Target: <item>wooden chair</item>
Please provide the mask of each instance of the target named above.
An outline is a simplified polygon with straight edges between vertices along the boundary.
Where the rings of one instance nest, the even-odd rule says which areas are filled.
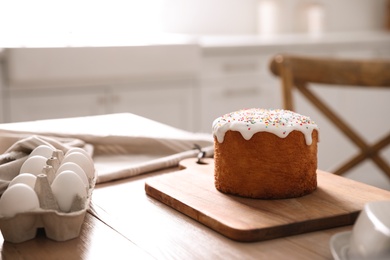
[[[273,74],[280,77],[282,83],[283,103],[284,109],[294,110],[292,95],[294,89],[299,91],[332,122],[355,144],[360,148],[360,153],[348,161],[333,173],[340,175],[344,173],[363,161],[369,158],[390,178],[390,166],[379,154],[380,150],[387,146],[390,142],[390,133],[384,138],[371,145],[367,144],[361,136],[349,125],[344,121],[316,95],[309,88],[309,83],[332,85],[341,87],[352,86],[368,88],[390,88],[390,60],[386,61],[380,60],[353,60],[298,56],[281,54],[276,56],[271,60],[270,69]]]

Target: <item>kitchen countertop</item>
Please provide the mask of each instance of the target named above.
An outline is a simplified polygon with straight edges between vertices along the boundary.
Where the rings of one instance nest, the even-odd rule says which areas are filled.
[[[62,35],[58,34],[42,35],[37,35],[24,37],[3,37],[0,48],[8,48],[61,47],[108,47],[131,46],[170,45],[196,44],[205,49],[216,48],[262,46],[279,45],[277,46],[292,45],[331,44],[371,43],[381,42],[387,44],[390,40],[390,31],[375,31],[369,32],[363,31],[357,32],[338,32],[318,34],[309,34],[305,33],[289,34],[261,35],[200,35],[168,34],[164,33],[156,34],[136,34],[128,35],[124,34],[102,35],[76,35],[72,34]]]
[[[273,50],[276,48],[295,48],[297,47],[302,50],[302,47],[319,47],[340,46],[342,45],[351,48],[359,47],[361,45],[369,45],[373,48],[380,45],[384,45],[388,47],[390,52],[390,31],[385,31],[381,32],[376,32],[331,33],[317,35],[303,34],[289,34],[264,36],[254,35],[228,36],[207,36],[199,38],[198,42],[206,54],[213,53],[231,53],[235,51],[240,51]]]

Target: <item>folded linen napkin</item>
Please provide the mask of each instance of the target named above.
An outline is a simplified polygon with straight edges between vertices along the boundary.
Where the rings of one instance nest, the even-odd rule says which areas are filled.
[[[0,157],[0,195],[4,192],[11,180],[17,176],[23,163],[28,157],[32,150],[41,145],[46,145],[56,149],[60,149],[65,153],[72,147],[79,147],[91,152],[91,149],[85,149],[88,145],[84,142],[78,139],[50,137],[46,136],[28,135],[27,136],[10,133],[8,134],[0,134],[0,146],[4,148],[6,144],[13,143]]]
[[[0,156],[0,194],[1,194],[5,191],[9,184],[11,180],[17,176],[22,165],[27,158],[27,154],[18,152],[12,152],[10,153],[4,154]]]
[[[62,145],[63,150],[73,146],[84,146],[89,143],[93,148],[93,157],[98,175],[98,183],[129,177],[144,173],[177,165],[180,160],[190,157],[196,157],[199,152],[194,146],[200,146],[204,152],[205,156],[213,156],[213,141],[210,134],[194,133],[182,130],[142,117],[128,113],[58,119],[5,124],[0,124],[0,153],[9,152],[13,149],[19,147],[24,142],[18,140],[33,135],[41,137],[44,141],[55,140],[57,146]],[[0,169],[0,179],[3,172]]]

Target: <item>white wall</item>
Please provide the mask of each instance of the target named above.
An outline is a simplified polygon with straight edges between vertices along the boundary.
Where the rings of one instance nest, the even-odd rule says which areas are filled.
[[[206,34],[253,34],[256,30],[256,9],[257,0],[165,0],[163,12],[163,30],[167,32],[203,35]]]
[[[381,30],[384,28],[386,11],[387,0],[165,0],[162,13],[163,21],[163,30],[174,33],[181,33],[202,35],[213,34],[256,34],[260,25],[258,23],[258,6],[264,2],[268,2],[274,5],[275,9],[276,27],[275,32],[280,33],[304,32],[307,28],[305,21],[306,12],[312,4],[318,4],[323,8],[324,22],[324,30],[327,32]]]
[[[43,0],[1,0],[0,5],[0,44],[9,37],[24,39],[23,37],[45,38],[53,38],[54,36],[71,38],[78,37],[115,36],[125,38],[133,35],[165,32],[198,35],[233,35],[256,34],[263,23],[258,21],[264,18],[264,16],[259,17],[258,5],[267,2],[274,6],[275,33],[287,33],[307,31],[307,10],[314,4],[320,5],[323,12],[323,18],[324,30],[329,32],[340,31],[352,31],[379,30],[383,29],[388,0],[141,0],[102,0],[98,1],[90,0],[63,0],[59,1]]]
[[[385,24],[387,7],[386,7],[390,2],[386,0],[337,0],[328,1],[324,0],[320,0],[322,1],[328,14],[327,25],[330,31],[345,31],[368,30],[379,30],[383,28]]]

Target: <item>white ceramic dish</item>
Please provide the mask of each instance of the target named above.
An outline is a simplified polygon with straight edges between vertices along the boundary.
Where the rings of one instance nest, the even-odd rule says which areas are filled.
[[[348,231],[344,232],[338,233],[332,236],[330,240],[330,247],[332,255],[335,260],[348,260],[348,251],[350,244],[350,238],[352,234],[352,231]]]

